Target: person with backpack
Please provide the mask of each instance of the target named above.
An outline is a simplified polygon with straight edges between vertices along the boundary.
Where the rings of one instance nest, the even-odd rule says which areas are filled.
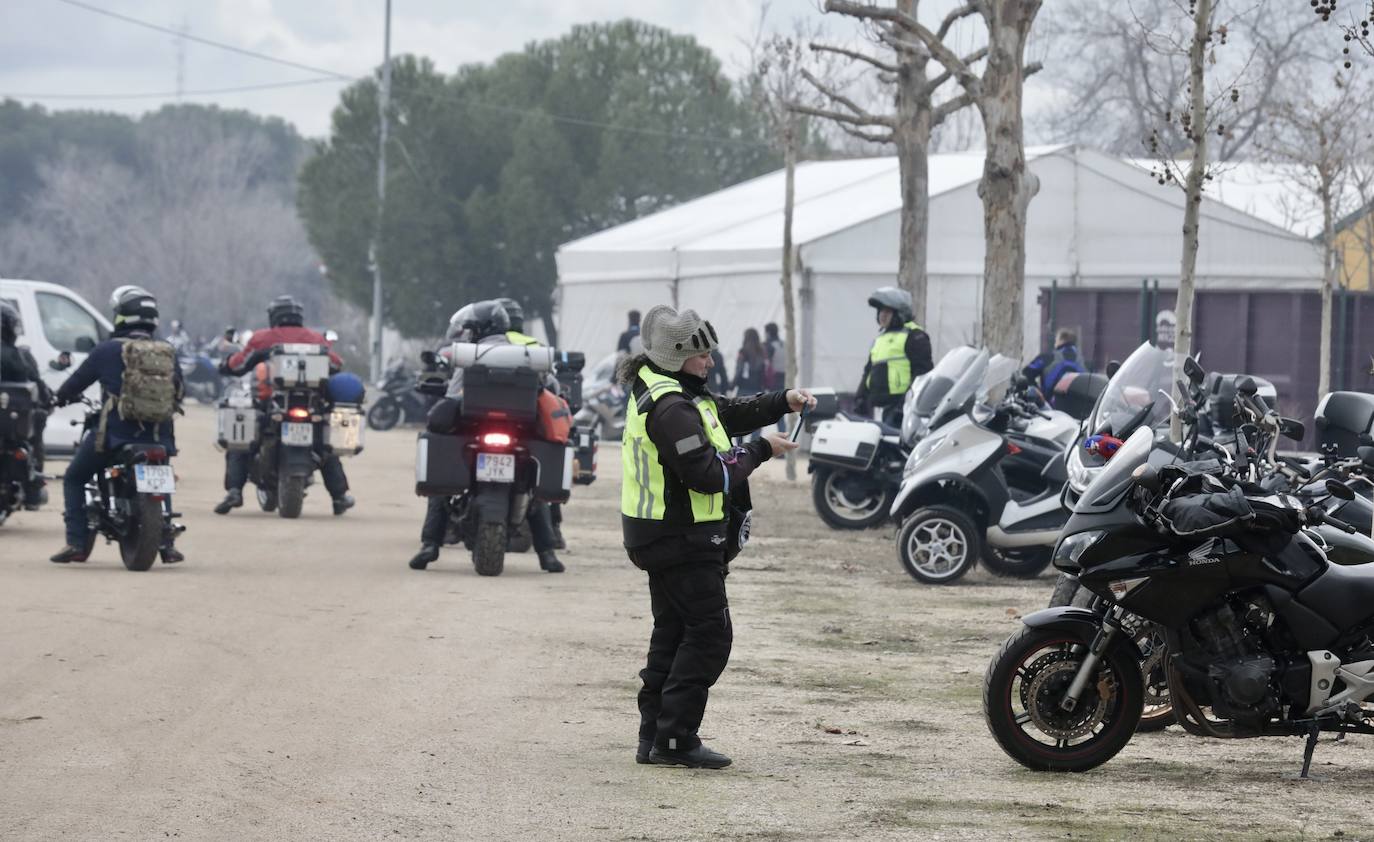
[[[118,287],[109,299],[115,328],[110,338],[94,346],[85,360],[56,391],[56,403],[60,406],[76,402],[91,385],[100,383],[102,396],[97,427],[82,438],[63,477],[66,545],[49,560],[56,563],[84,562],[89,528],[84,490],[90,479],[106,467],[112,454],[125,444],[156,444],[165,447],[169,456],[176,455],[173,418],[180,409],[184,386],[172,345],[154,336],[160,321],[156,298],[139,286]],[[169,532],[160,551],[162,562],[172,564],[185,559],[173,546],[174,534]]]
[[[303,326],[303,307],[287,294],[274,299],[268,306],[269,328],[253,332],[247,344],[220,365],[220,373],[230,376],[242,376],[248,368],[247,364],[254,355],[270,351],[274,346],[295,343],[328,347],[331,373],[336,375],[342,367],[343,361],[332,349],[332,344],[324,335]],[[224,484],[227,496],[212,510],[217,514],[226,515],[233,509],[243,506],[243,489],[249,478],[251,464],[257,453],[256,447],[251,451],[227,451]],[[334,515],[339,516],[356,504],[349,492],[349,484],[340,458],[331,451],[321,453],[320,472],[324,485],[331,496]]]

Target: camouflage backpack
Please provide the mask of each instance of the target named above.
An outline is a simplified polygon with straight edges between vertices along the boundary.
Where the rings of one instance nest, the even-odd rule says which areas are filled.
[[[174,379],[177,362],[175,350],[169,343],[151,339],[121,339],[123,367],[122,388],[115,407],[122,419],[146,423],[159,423],[171,421],[178,406]]]

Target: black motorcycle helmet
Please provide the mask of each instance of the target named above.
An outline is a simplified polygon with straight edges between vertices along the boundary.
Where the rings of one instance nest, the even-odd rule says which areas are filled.
[[[447,336],[450,341],[460,341],[475,342],[485,337],[503,334],[511,329],[510,319],[506,310],[495,300],[486,300],[467,305],[456,312],[451,318]]]
[[[5,303],[0,303],[0,340],[6,343],[13,343],[17,341],[20,324],[20,317],[18,311],[10,305]]]
[[[494,301],[501,306],[507,313],[511,330],[523,332],[524,315],[522,306],[515,300],[510,298],[499,298]]]
[[[897,315],[897,322],[902,323],[912,320],[913,306],[911,294],[896,287],[883,287],[874,291],[868,299],[868,304],[878,310],[889,309],[894,311]]]
[[[140,328],[152,331],[159,326],[159,310],[155,297],[146,290],[138,286],[126,285],[118,288],[112,293],[110,301],[113,321],[116,329],[133,328]]]
[[[276,298],[269,304],[268,311],[269,326],[274,328],[281,326],[303,326],[303,308],[291,295],[283,295]]]

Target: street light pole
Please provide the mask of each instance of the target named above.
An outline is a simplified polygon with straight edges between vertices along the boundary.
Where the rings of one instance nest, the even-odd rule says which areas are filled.
[[[377,207],[374,234],[369,249],[369,256],[373,277],[373,293],[371,329],[370,380],[374,382],[380,379],[384,365],[383,354],[383,292],[380,247],[382,235],[385,200],[386,172],[386,156],[388,137],[388,111],[391,77],[390,50],[391,20],[391,0],[385,0],[385,13],[384,57],[379,102],[379,136],[377,182]]]

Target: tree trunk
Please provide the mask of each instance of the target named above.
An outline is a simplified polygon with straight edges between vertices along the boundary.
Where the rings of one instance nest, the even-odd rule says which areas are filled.
[[[1321,172],[1321,196],[1323,215],[1323,246],[1324,270],[1321,297],[1320,358],[1317,393],[1319,399],[1330,391],[1332,346],[1332,305],[1333,289],[1337,280],[1337,260],[1334,217],[1335,187],[1330,172]]]
[[[1027,33],[1040,6],[1040,0],[993,0],[984,12],[989,38],[989,51],[978,103],[985,127],[986,151],[983,174],[978,191],[984,206],[985,240],[985,261],[982,315],[982,342],[990,350],[1019,360],[1023,352],[1024,290],[1026,247],[1025,233],[1028,205],[1040,187],[1037,176],[1027,170],[1024,150],[1022,104],[1024,78],[1023,59]]]
[[[1194,30],[1189,54],[1190,80],[1190,101],[1189,130],[1192,142],[1192,152],[1185,184],[1185,206],[1182,257],[1176,307],[1177,328],[1174,378],[1176,382],[1187,382],[1183,369],[1184,361],[1192,352],[1194,286],[1197,254],[1199,247],[1199,232],[1202,195],[1208,159],[1207,142],[1207,107],[1205,95],[1206,50],[1212,27],[1213,0],[1197,0],[1194,13]],[[1176,412],[1171,420],[1171,437],[1176,441],[1182,441],[1181,420]],[[1180,403],[1186,399],[1186,395],[1175,394]]]
[[[785,192],[782,265],[781,281],[783,298],[785,349],[786,360],[785,389],[797,386],[797,337],[793,287],[794,256],[793,235],[794,181],[797,153],[797,141],[794,115],[789,111],[784,132]],[[786,454],[786,478],[790,481],[796,480],[796,461],[794,452],[790,451]],[[801,423],[798,417],[792,419],[792,423]]]
[[[901,59],[894,99],[894,119],[892,137],[897,152],[902,204],[900,223],[898,286],[911,294],[915,319],[924,326],[926,322],[928,271],[929,192],[929,147],[933,128],[932,93],[926,77],[927,59],[921,56],[908,56]],[[908,14],[915,15],[914,3],[906,2]]]

